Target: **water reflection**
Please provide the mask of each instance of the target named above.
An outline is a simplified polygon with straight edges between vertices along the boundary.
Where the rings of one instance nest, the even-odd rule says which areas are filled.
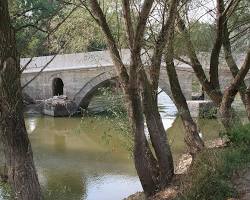
[[[111,175],[105,175],[105,176],[94,178],[88,180],[87,195],[81,199],[96,200],[100,199],[104,200],[117,199],[117,200],[125,198],[123,194],[131,194],[141,189],[140,185],[137,178],[132,176]],[[134,189],[139,189],[137,190]]]
[[[49,126],[51,120],[53,125],[54,119],[44,117],[39,119],[36,131],[36,134],[32,134],[30,138],[33,146],[36,162],[36,166],[43,170],[39,170],[39,177],[45,177],[46,180],[43,185],[48,194],[45,199],[82,199],[86,200],[97,199],[107,199],[112,200],[121,199],[136,191],[141,190],[140,184],[135,172],[132,161],[129,157],[129,153],[123,145],[124,138],[112,128],[112,124],[105,120],[95,120],[86,118],[84,127],[79,128],[80,119],[67,119],[61,118],[57,119],[58,126]],[[168,130],[169,138],[175,159],[185,150],[183,138],[184,132],[179,118],[173,122],[172,127]],[[201,120],[202,132],[206,138],[210,138],[217,137],[215,129],[211,132],[211,127],[216,127],[217,122],[206,120],[206,123]],[[105,131],[109,131],[112,136],[110,143],[106,143],[102,141],[102,136]],[[60,136],[58,129],[63,130]]]
[[[130,155],[123,143],[124,138],[112,128],[112,124],[106,120],[102,119],[84,118],[83,123],[80,118],[62,118],[38,117],[35,132],[37,134],[31,134],[30,138],[34,152],[36,165],[38,169],[38,173],[46,195],[46,199],[50,200],[59,199],[88,199],[106,199],[121,199],[134,192],[141,190],[140,184],[135,172]],[[108,132],[113,137],[108,144],[102,140],[104,132]],[[119,190],[112,190],[119,184]]]
[[[186,146],[184,142],[184,134],[185,134],[182,122],[180,118],[175,118],[174,122],[170,128],[167,131],[169,138],[169,140],[174,157],[176,161],[180,155],[184,153],[186,149],[185,146]],[[210,140],[219,137],[219,132],[222,131],[222,127],[218,122],[216,119],[197,119],[197,124],[200,129],[200,131],[202,134],[204,140]]]
[[[177,112],[177,108],[175,106],[173,102],[168,95],[167,96],[164,92],[160,92],[158,96],[158,105],[159,109],[162,119],[164,126],[166,130],[170,128],[174,122],[176,117]]]
[[[26,128],[29,134],[33,133],[36,128],[38,118],[37,120],[37,117],[31,117],[31,115],[28,119],[28,123],[26,123]]]

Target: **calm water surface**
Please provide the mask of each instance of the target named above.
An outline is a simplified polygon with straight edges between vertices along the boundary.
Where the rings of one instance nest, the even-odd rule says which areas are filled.
[[[27,116],[26,123],[34,154],[35,161],[40,181],[43,188],[46,200],[119,200],[124,198],[137,191],[141,191],[142,189],[134,168],[132,159],[127,147],[129,143],[128,139],[121,135],[115,128],[113,123],[103,118],[56,118],[40,116]],[[175,117],[176,109],[170,99],[165,95],[161,93],[159,105],[164,124],[167,131],[175,159],[177,159],[179,155],[185,151],[185,146],[183,140],[183,128],[180,119]],[[207,139],[218,137],[218,132],[221,128],[215,120],[198,120],[203,137]],[[0,199],[4,200],[1,196],[1,188],[0,191]]]

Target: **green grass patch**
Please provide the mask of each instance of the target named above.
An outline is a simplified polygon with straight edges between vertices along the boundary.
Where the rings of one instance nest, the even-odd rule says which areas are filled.
[[[245,145],[249,146],[250,149],[250,124],[246,124],[246,125],[240,127],[236,127],[230,132],[229,137],[230,141],[235,145],[233,146],[238,146]]]
[[[230,135],[231,143],[229,147],[225,148],[217,149],[210,149],[206,150],[199,155],[198,155],[187,176],[184,177],[181,184],[181,191],[179,196],[176,200],[224,200],[231,197],[237,197],[237,194],[233,187],[232,181],[232,177],[234,173],[238,170],[248,167],[250,164],[250,124],[240,127],[236,128],[231,131]]]

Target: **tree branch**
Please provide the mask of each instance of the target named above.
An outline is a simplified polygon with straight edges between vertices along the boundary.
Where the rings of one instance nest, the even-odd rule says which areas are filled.
[[[222,0],[217,0],[216,25],[216,38],[210,57],[210,72],[209,70],[210,77],[210,81],[214,88],[219,91],[220,90],[219,77],[218,71],[219,61],[219,57],[222,45],[223,36],[224,26],[224,18],[222,14],[222,13],[224,10],[224,1]]]
[[[103,12],[102,11],[99,4],[97,0],[89,0],[90,4],[93,15],[96,19],[99,25],[104,33],[106,37],[109,49],[111,53],[111,57],[115,65],[117,71],[120,78],[121,82],[123,88],[126,89],[129,81],[129,77],[127,71],[127,70],[122,61],[120,54],[118,50],[117,45],[114,39]]]
[[[178,0],[172,0],[169,4],[168,18],[162,28],[157,38],[157,40],[154,49],[153,55],[151,61],[150,76],[153,88],[154,91],[157,92],[161,65],[162,57],[163,52],[167,42],[170,38],[170,34],[174,29],[175,17],[176,19],[177,6],[179,2]]]
[[[183,35],[185,39],[186,40],[184,40],[188,49],[187,53],[191,63],[192,63],[192,67],[199,81],[202,85],[204,89],[212,100],[214,101],[217,106],[219,106],[222,99],[222,95],[220,91],[214,89],[214,88],[210,83],[207,78],[202,66],[197,56],[193,45],[190,38],[190,35],[186,27],[184,22],[179,15],[177,15],[178,23],[178,28]]]
[[[29,59],[29,61],[24,65],[26,66],[22,66],[24,67],[20,69],[20,73],[22,73],[32,61],[33,59],[33,57]]]
[[[223,97],[222,102],[223,106],[227,107],[231,105],[238,91],[240,86],[244,79],[250,68],[250,49],[249,49],[244,62],[243,66],[242,66],[237,74],[230,85],[228,89],[225,90],[225,93]]]
[[[134,36],[134,30],[132,22],[130,6],[130,0],[124,0],[122,1],[124,17],[126,29],[128,37],[129,45],[131,50],[133,48]]]
[[[57,55],[56,53],[50,60],[50,61],[45,64],[37,74],[33,77],[26,83],[22,86],[22,90],[26,87],[40,75],[48,66],[55,58]]]

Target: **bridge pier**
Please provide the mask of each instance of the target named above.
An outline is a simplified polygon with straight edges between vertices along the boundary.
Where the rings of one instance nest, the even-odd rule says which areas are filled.
[[[76,112],[78,108],[74,101],[68,100],[66,96],[54,96],[53,98],[49,99],[43,101],[43,105],[42,112],[43,114],[55,117],[63,117],[70,116],[76,113]]]

